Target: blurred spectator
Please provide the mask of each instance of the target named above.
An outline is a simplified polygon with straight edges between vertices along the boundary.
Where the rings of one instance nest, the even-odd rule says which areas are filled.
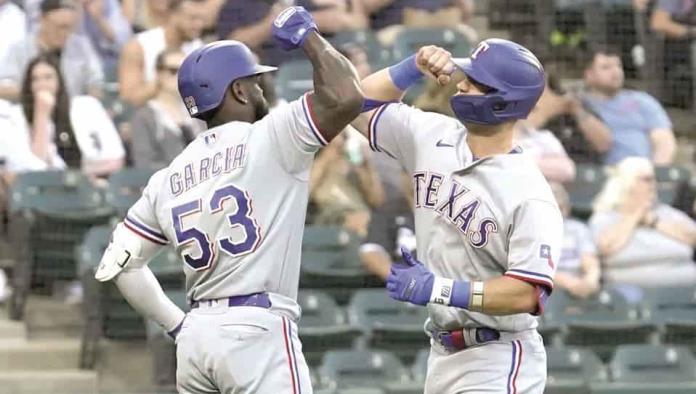
[[[233,0],[227,0],[221,8],[218,17],[217,31],[219,39],[230,39],[243,42],[253,51],[259,55],[263,63],[267,64],[276,65],[282,62],[284,57],[288,56],[286,52],[282,51],[271,38],[271,29],[272,23],[276,16],[288,5],[288,1],[259,1],[245,2]]]
[[[555,182],[550,184],[555,197],[564,218],[564,241],[554,281],[557,286],[566,290],[576,297],[585,298],[599,291],[600,267],[597,252],[589,227],[585,223],[569,216],[571,211],[569,197],[564,187],[560,184]]]
[[[361,136],[349,128],[337,137],[324,149],[320,151],[311,170],[310,179],[310,195],[318,210],[315,220],[315,224],[334,225],[341,225],[362,237],[366,237],[370,216],[370,209],[382,205],[384,198],[384,192],[378,175],[372,164],[370,152],[366,142]]]
[[[404,26],[424,28],[429,27],[453,27],[459,30],[473,43],[478,41],[478,35],[467,23],[474,13],[474,0],[363,0],[365,11],[370,17],[370,27],[377,32],[378,39],[384,44],[388,46],[393,44],[398,34]]]
[[[122,51],[119,68],[119,92],[122,99],[131,105],[140,106],[156,95],[158,90],[156,74],[156,57],[167,48],[178,49],[187,54],[204,44],[200,38],[206,20],[205,9],[200,6],[204,0],[169,0],[170,14],[165,25],[139,33],[126,43]]]
[[[189,116],[178,93],[177,80],[177,72],[185,56],[182,52],[174,50],[166,50],[157,57],[157,83],[160,88],[156,96],[150,100],[135,113],[131,122],[131,127],[136,131],[132,137],[132,145],[133,159],[135,167],[143,168],[158,169],[166,167],[196,136],[201,130],[199,123],[195,123]]]
[[[369,62],[368,55],[364,48],[358,44],[348,43],[337,48],[341,54],[343,54],[354,66],[358,75],[361,79],[366,77],[372,73],[372,68]]]
[[[51,169],[61,169],[67,167],[80,168],[89,175],[98,176],[113,173],[123,166],[125,152],[112,121],[99,101],[91,96],[82,96],[68,97],[57,64],[52,56],[43,54],[33,59],[29,64],[25,74],[21,91],[21,107],[16,106],[6,112],[6,116],[0,118],[0,157],[6,158],[6,170],[11,173]]]
[[[523,149],[524,154],[530,155],[535,161],[542,173],[549,182],[558,182],[563,183],[572,181],[575,177],[575,163],[570,159],[562,145],[553,133],[548,130],[540,130],[534,127],[524,119],[516,123],[515,128],[515,143]]]
[[[590,224],[603,264],[603,277],[606,282],[620,289],[629,290],[630,286],[649,287],[692,285],[696,282],[696,266],[692,259],[694,246],[696,246],[696,223],[685,214],[657,200],[654,170],[650,161],[644,158],[632,157],[623,160],[613,169],[603,189],[596,198]]]
[[[556,74],[554,64],[544,64],[547,77],[545,90],[526,121],[531,127],[553,131],[572,160],[576,162],[599,162],[601,158],[594,147],[601,147],[610,131],[604,123],[594,114],[586,108],[578,97],[579,93],[565,91],[561,86]]]
[[[122,0],[121,2],[124,15],[132,26],[134,32],[138,33],[147,30],[166,25],[170,12],[170,0]]]
[[[650,159],[656,165],[668,165],[672,163],[676,148],[676,144],[671,122],[659,102],[647,93],[640,91],[623,89],[624,77],[621,60],[617,51],[605,48],[594,52],[586,63],[584,77],[588,90],[583,98],[586,104],[608,127],[610,134],[597,135],[594,140],[590,140],[598,151],[604,153],[604,163],[612,165],[627,157],[636,156]]]
[[[690,46],[696,36],[696,3],[692,0],[658,0],[652,13],[650,23],[652,30],[665,36],[664,48],[665,86],[664,98],[668,103],[682,107],[688,107],[692,101],[692,92],[693,76]]]
[[[296,0],[296,5],[304,7],[310,11],[320,31],[325,35],[329,36],[343,31],[364,30],[369,28],[368,20],[368,16],[362,4],[364,0]]]
[[[37,31],[28,35],[26,39],[13,45],[8,52],[8,56],[0,63],[0,79],[5,87],[1,90],[2,98],[14,100],[18,98],[21,77],[29,60],[42,53],[50,54],[60,59],[60,68],[66,84],[67,93],[70,97],[88,94],[101,97],[104,78],[101,61],[90,42],[84,37],[74,33],[79,15],[76,3],[71,0],[44,0],[41,4],[41,18]]]
[[[118,0],[79,0],[82,6],[82,12],[81,21],[78,31],[84,35],[89,39],[99,55],[106,70],[115,72],[119,54],[122,47],[132,34],[130,23],[123,14]]]
[[[413,222],[411,177],[399,167],[398,162],[384,155],[373,155],[374,166],[380,177],[384,191],[384,203],[372,211],[371,217],[366,238],[360,248],[360,258],[365,270],[385,281],[393,261],[400,259],[400,248],[404,247],[412,252],[416,251],[416,241]]]
[[[0,41],[0,58],[3,62],[7,62],[10,57],[10,51],[13,46],[20,45],[26,40],[27,32],[26,21],[26,17],[22,9],[10,0],[0,0],[0,26],[3,26],[3,37]],[[11,79],[6,81],[5,76],[0,75],[0,98],[11,98],[17,95],[17,91],[16,83]],[[5,67],[0,65],[0,69]]]

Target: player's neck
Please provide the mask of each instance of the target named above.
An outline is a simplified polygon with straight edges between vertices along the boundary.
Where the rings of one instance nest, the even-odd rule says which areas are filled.
[[[467,125],[468,132],[467,135],[467,143],[474,157],[481,158],[499,154],[506,154],[514,148],[514,122],[510,122],[505,124],[496,126]]]

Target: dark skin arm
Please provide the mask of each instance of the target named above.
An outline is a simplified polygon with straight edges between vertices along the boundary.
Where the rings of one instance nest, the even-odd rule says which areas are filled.
[[[316,32],[312,31],[306,37],[303,48],[313,67],[314,92],[311,96],[312,116],[319,129],[327,140],[331,140],[337,135],[354,119],[359,115],[362,108],[363,96],[359,78],[352,64]]]

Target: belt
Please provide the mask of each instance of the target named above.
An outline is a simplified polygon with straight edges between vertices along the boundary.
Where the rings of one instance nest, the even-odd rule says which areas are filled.
[[[208,306],[212,306],[220,302],[226,302],[229,307],[249,306],[252,307],[269,308],[272,306],[268,293],[262,292],[248,295],[237,296],[233,296],[225,298],[206,300],[193,301],[191,304],[192,309],[207,305]]]
[[[430,331],[429,333],[432,339],[447,350],[453,352],[463,350],[467,348],[489,342],[500,340],[500,331],[490,328],[484,327],[482,328],[466,328],[458,330],[449,331],[443,330],[438,330]]]

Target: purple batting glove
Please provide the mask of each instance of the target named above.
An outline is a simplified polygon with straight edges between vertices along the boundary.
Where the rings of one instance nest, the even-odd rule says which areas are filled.
[[[391,269],[386,281],[386,286],[390,297],[396,300],[409,302],[419,305],[425,305],[429,302],[433,288],[434,276],[423,264],[415,259],[403,246],[401,249],[403,262],[399,262],[392,264]]]
[[[291,50],[302,46],[307,35],[313,30],[318,31],[317,27],[310,13],[304,7],[298,6],[289,7],[282,11],[275,19],[272,25],[272,33],[274,37],[279,43],[282,48],[286,50]]]

